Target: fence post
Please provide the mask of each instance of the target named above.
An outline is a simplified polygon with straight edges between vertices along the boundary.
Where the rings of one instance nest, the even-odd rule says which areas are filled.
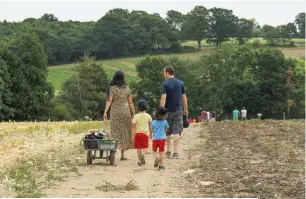
[[[285,112],[283,112],[283,120],[287,119],[285,117]]]

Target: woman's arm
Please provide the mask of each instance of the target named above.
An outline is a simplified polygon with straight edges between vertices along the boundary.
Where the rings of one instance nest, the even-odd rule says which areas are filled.
[[[107,113],[112,102],[113,97],[111,96],[110,95],[107,99],[105,109],[103,117],[105,119],[103,120],[107,120]]]
[[[132,113],[132,119],[135,115],[135,110],[132,98],[131,94],[128,98],[128,102],[130,109]]]
[[[131,128],[132,136],[132,140],[134,140],[134,138],[136,131],[136,124],[134,123],[132,123],[132,130]]]

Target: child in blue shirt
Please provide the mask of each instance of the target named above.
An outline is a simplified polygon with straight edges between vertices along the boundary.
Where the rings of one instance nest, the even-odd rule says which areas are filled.
[[[237,109],[237,108],[236,106],[233,112],[233,120],[236,121],[237,121],[240,115],[240,113]]]
[[[154,166],[155,168],[159,167],[159,169],[165,169],[165,167],[163,165],[164,155],[164,151],[166,140],[166,131],[169,126],[166,120],[167,109],[163,107],[159,107],[156,111],[156,117],[151,124],[150,128],[152,129],[153,133],[153,142],[152,147],[154,154],[155,159]],[[159,148],[159,157],[158,159],[157,152],[157,148]]]

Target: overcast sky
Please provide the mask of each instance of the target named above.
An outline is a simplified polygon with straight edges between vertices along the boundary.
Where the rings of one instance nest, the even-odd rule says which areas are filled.
[[[115,1],[98,0],[90,1],[73,1],[69,0],[63,1],[48,1],[44,0],[36,1],[27,1],[23,0],[17,1],[6,1],[0,0],[0,21],[6,20],[11,21],[20,21],[30,17],[39,18],[45,13],[53,13],[59,20],[96,21],[104,15],[109,10],[115,8],[124,8],[130,10],[143,10],[149,13],[157,12],[163,17],[166,17],[166,12],[171,9],[179,11],[185,14],[191,10],[196,5],[202,5],[207,8],[218,7],[233,10],[234,14],[241,18],[254,18],[258,21],[260,25],[267,24],[274,26],[294,21],[296,15],[301,12],[305,12],[305,1],[250,1],[246,0],[242,1],[211,1],[204,0],[200,1],[175,1],[171,0],[159,1],[146,0],[138,1],[125,1],[127,0]]]

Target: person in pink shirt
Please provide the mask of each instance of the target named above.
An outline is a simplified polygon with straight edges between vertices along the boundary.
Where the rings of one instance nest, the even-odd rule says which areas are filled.
[[[205,109],[203,109],[201,113],[201,117],[202,121],[203,122],[207,121],[207,113]]]

